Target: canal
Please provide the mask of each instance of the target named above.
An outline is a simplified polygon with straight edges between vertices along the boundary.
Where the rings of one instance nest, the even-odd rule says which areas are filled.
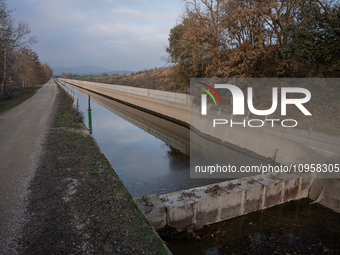
[[[137,109],[128,106],[107,98],[72,85],[67,84],[67,88],[77,96],[79,101],[79,111],[84,114],[84,123],[88,126],[88,96],[91,96],[92,122],[93,136],[99,146],[122,181],[133,197],[154,194],[158,195],[202,186],[227,180],[229,179],[211,179],[207,178],[197,179],[190,178],[190,130],[185,127]],[[255,157],[224,147],[223,153],[233,165],[257,165],[265,162]]]

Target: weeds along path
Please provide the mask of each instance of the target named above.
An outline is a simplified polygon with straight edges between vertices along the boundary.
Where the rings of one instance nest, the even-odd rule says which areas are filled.
[[[32,97],[18,106],[0,114],[0,214],[0,254],[15,254],[15,248],[14,237],[19,234],[23,223],[24,210],[27,203],[27,189],[37,167],[39,154],[41,153],[41,146],[48,128],[51,124],[51,119],[54,108],[56,96],[58,91],[54,82],[51,80],[46,84]]]

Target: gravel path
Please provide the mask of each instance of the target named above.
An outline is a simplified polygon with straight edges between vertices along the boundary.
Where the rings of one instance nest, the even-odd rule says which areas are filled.
[[[54,104],[58,90],[52,79],[46,84],[33,97],[18,106],[7,111],[0,115],[0,215],[0,254],[16,254],[15,247],[17,246],[16,241],[24,222],[24,211],[27,204],[28,186],[33,177],[37,165],[42,143],[47,130],[51,123],[51,119],[54,108]]]

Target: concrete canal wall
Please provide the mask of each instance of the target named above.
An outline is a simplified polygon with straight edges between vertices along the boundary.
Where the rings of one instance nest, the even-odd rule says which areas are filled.
[[[215,113],[202,117],[200,113],[200,109],[195,109],[191,111],[191,125],[200,133],[213,139],[217,139],[256,154],[277,163],[285,165],[298,164],[307,164],[316,163],[321,164],[339,161],[340,157],[340,136],[324,132],[318,132],[311,129],[307,130],[298,128],[286,128],[279,125],[274,125],[274,129],[269,121],[262,127],[257,128],[240,125],[235,125],[231,128],[230,125],[217,125],[213,128],[213,121],[218,115],[218,119],[228,120],[230,124],[231,119],[237,123],[247,122],[248,118],[233,116],[225,112]]]
[[[130,105],[153,113],[176,121],[184,125],[189,126],[190,120],[190,96],[186,94],[140,88],[118,85],[114,85],[99,83],[83,81],[63,79],[58,79],[59,81],[81,87],[81,88],[107,96]]]
[[[262,175],[219,183],[158,196],[154,195],[133,198],[152,226],[157,230],[161,230],[167,226],[177,231],[182,231],[194,225],[199,226],[218,222],[252,212],[260,210],[290,201],[308,197],[309,190],[312,183],[312,178],[304,178],[295,174],[278,174],[274,175]]]

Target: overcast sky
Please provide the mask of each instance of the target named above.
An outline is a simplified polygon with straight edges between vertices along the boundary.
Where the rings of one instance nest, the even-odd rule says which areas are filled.
[[[38,43],[32,46],[33,50],[37,52],[42,62],[47,62],[52,66],[72,67],[84,65],[93,65],[115,70],[125,70],[136,71],[148,68],[163,66],[167,64],[161,60],[161,56],[166,55],[164,48],[167,46],[170,29],[175,26],[185,4],[180,0],[60,0],[7,0],[8,7],[16,11],[11,15],[18,21],[20,20],[29,24],[33,35],[37,37]]]

